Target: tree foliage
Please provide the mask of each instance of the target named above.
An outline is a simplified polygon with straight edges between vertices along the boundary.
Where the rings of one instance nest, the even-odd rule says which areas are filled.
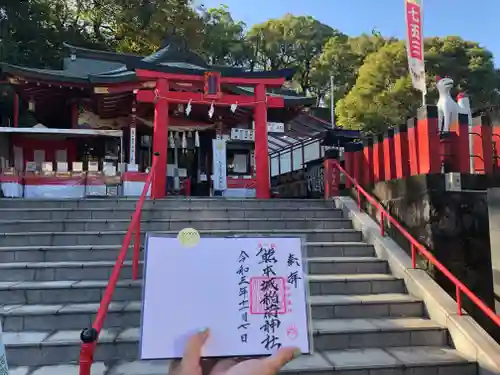
[[[222,5],[216,8],[195,7],[193,0],[0,0],[0,61],[35,67],[59,67],[64,41],[86,47],[141,54],[149,54],[164,45],[166,38],[173,35],[183,38],[191,49],[201,54],[211,64],[244,67],[250,70],[296,68],[296,74],[292,86],[303,93],[327,99],[330,92],[330,76],[334,81],[337,123],[350,128],[359,128],[369,132],[379,132],[402,121],[414,114],[421,101],[420,95],[412,87],[408,73],[404,42],[391,38],[384,38],[379,31],[357,36],[349,36],[308,16],[285,15],[248,28],[243,22],[234,19],[226,6]],[[458,90],[465,90],[470,94],[473,107],[482,108],[500,105],[499,92],[500,75],[494,66],[492,54],[477,43],[454,37],[425,39],[425,56],[429,91],[428,102],[433,103],[437,100],[433,76],[448,75],[455,80]]]
[[[349,128],[359,128],[369,132],[382,132],[389,126],[398,125],[414,114],[421,102],[421,95],[412,88],[411,80],[408,73],[405,44],[401,41],[387,43],[377,51],[368,55],[359,70],[356,82],[346,97],[338,102],[336,110],[339,122]],[[428,102],[435,103],[438,97],[435,87],[435,76],[449,76],[455,80],[456,91],[451,94],[456,95],[458,91],[467,91],[476,109],[498,104],[500,98],[497,90],[498,84],[498,73],[494,67],[492,54],[475,43],[466,41],[458,37],[425,39],[425,54],[427,74]]]

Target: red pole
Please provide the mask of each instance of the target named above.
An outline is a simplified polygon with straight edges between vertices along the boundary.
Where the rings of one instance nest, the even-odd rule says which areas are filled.
[[[139,219],[136,226],[135,230],[133,255],[132,272],[132,276],[133,280],[137,280],[138,278],[138,271],[140,252],[140,245],[141,223],[141,216],[139,213]]]
[[[383,147],[383,145],[380,141],[379,137],[375,137],[373,143],[373,182],[376,183],[382,180],[383,180],[382,174],[383,162],[384,164],[383,158],[380,157],[383,156],[381,152]]]
[[[407,178],[409,175],[409,153],[407,131],[407,124],[399,125],[394,134],[395,163],[396,175],[397,179]]]
[[[409,162],[409,170],[410,176],[419,175],[419,165],[418,144],[417,127],[417,122],[415,118],[408,119],[407,126],[408,152]]]
[[[166,193],[166,179],[168,138],[168,122],[169,118],[168,107],[169,104],[167,100],[160,98],[166,96],[169,90],[168,80],[161,78],[157,80],[156,87],[157,92],[160,99],[156,101],[155,106],[154,124],[153,143],[153,153],[159,153],[159,156],[153,156],[153,158],[158,158],[157,169],[153,176],[151,191],[152,198],[157,199],[165,197]]]
[[[254,94],[256,103],[254,109],[255,135],[255,153],[256,175],[256,197],[260,199],[270,199],[270,184],[269,169],[268,146],[267,117],[266,93],[265,84],[258,84],[255,88]]]
[[[489,174],[493,172],[493,148],[492,129],[490,117],[485,115],[483,115],[473,119],[472,137],[473,143],[473,158],[474,170],[476,173]]]
[[[388,129],[385,134],[384,141],[383,146],[384,144],[384,176],[386,181],[392,180],[396,178],[396,157],[395,150],[394,133],[394,129]]]
[[[362,165],[363,171],[363,182],[362,182],[364,186],[370,185],[374,182],[373,172],[374,168],[373,153],[373,138],[368,137],[363,139],[363,167]]]
[[[454,157],[457,161],[458,172],[463,173],[470,173],[470,160],[469,137],[469,120],[468,115],[464,114],[459,114],[458,131],[456,142],[454,142]]]
[[[330,200],[331,198],[339,195],[340,172],[338,168],[338,164],[337,160],[325,157],[324,162],[324,196],[325,200]]]
[[[437,150],[440,150],[440,139],[438,125],[437,106],[427,106],[419,108],[418,113],[417,133],[418,143],[417,151],[419,168],[418,169],[418,174],[436,174],[441,172],[441,158]]]

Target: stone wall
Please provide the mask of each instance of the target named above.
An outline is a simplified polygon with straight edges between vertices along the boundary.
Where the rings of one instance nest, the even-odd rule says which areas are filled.
[[[497,313],[500,313],[500,188],[490,188],[487,193],[488,199],[489,226],[491,250],[491,259],[493,271],[492,270],[495,298],[495,304]]]
[[[405,179],[379,182],[373,186],[372,192],[398,221],[404,224],[411,235],[427,248],[445,267],[490,307],[494,309],[494,300],[492,266],[490,248],[488,206],[486,190],[479,190],[464,189],[459,192],[450,192],[445,190],[445,175],[419,175]],[[463,306],[476,320],[496,338],[500,340],[500,332],[484,314],[466,296],[462,296]],[[429,273],[451,296],[455,297],[455,287],[444,275],[423,259],[418,258],[418,267],[426,269]],[[409,242],[395,229],[389,227],[386,232],[410,253]],[[484,183],[479,175],[471,178],[464,178],[463,185],[473,188]],[[375,217],[376,213],[365,204],[366,209]]]

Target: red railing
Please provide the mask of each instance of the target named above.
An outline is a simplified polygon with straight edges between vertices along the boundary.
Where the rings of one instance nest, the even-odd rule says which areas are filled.
[[[128,229],[123,241],[118,257],[114,266],[102,299],[93,324],[91,328],[87,328],[83,330],[80,336],[82,342],[80,354],[80,360],[79,375],[90,375],[93,362],[94,354],[99,335],[104,323],[113,294],[116,288],[122,266],[126,258],[127,254],[133,236],[134,234],[134,242],[132,266],[132,277],[135,281],[138,277],[140,249],[141,212],[156,169],[158,154],[156,152],[151,169],[140,197],[138,201]]]
[[[361,211],[361,195],[363,195],[368,202],[378,210],[379,215],[380,235],[385,236],[385,223],[386,221],[398,230],[409,242],[411,246],[411,254],[412,268],[416,268],[416,262],[417,252],[419,253],[438,269],[442,273],[455,285],[456,300],[459,315],[462,315],[462,305],[461,294],[464,294],[498,326],[500,326],[500,317],[492,310],[479,298],[459,280],[443,265],[400,224],[381,204],[359,185],[357,181],[342,168],[339,163],[335,161],[334,165],[350,181],[357,192],[357,201],[358,207]]]

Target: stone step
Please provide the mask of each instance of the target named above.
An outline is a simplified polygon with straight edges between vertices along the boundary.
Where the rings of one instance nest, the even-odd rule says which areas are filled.
[[[0,247],[0,263],[7,262],[46,262],[83,261],[115,261],[119,253],[121,245],[71,245],[69,246],[33,246],[11,247]],[[312,257],[340,256],[355,257],[370,257],[375,255],[373,246],[362,242],[306,242],[307,250],[307,254]],[[130,250],[127,257],[131,260],[132,254]]]
[[[0,312],[3,322],[3,331],[16,331],[42,329],[46,330],[69,329],[76,329],[87,326],[92,322],[99,305],[95,303],[53,304],[4,305]],[[371,292],[376,293],[404,293],[403,282],[387,275],[369,275],[373,278],[369,280],[362,274],[357,279],[349,275],[333,276],[328,280],[316,280],[314,275],[310,277],[310,283],[311,295],[332,294],[367,294]],[[140,304],[139,300],[141,291],[139,287],[134,289],[137,300],[130,302],[113,302],[105,322],[105,327],[118,327],[137,326],[139,322]]]
[[[108,280],[115,265],[116,261],[77,261],[73,262],[26,262],[0,263],[0,282],[17,281],[47,281],[72,280],[76,281],[81,280]],[[387,273],[387,265],[386,261],[371,257],[367,258],[329,257],[327,258],[309,258],[307,262],[308,274],[320,274],[324,275],[339,274],[350,274]],[[132,261],[126,261],[123,266],[120,274],[121,278],[132,278]],[[142,262],[140,260],[139,269],[139,278],[142,278],[143,271]]]
[[[447,335],[444,329],[428,320],[412,318],[414,319],[352,319],[326,320],[312,323],[313,342],[315,350],[326,350],[373,348],[385,348],[401,346],[447,346]],[[9,364],[26,366],[59,364],[77,360],[81,343],[79,338],[81,330],[66,330],[46,331],[39,330],[35,331],[25,331],[21,333],[11,332],[5,332],[3,338],[6,347]],[[96,360],[111,360],[136,359],[139,351],[138,344],[140,333],[140,327],[105,329],[101,332],[96,352]]]
[[[477,365],[464,359],[453,349],[436,346],[408,347],[399,346],[385,349],[375,348],[352,349],[318,352],[311,355],[304,355],[288,363],[280,373],[289,375],[310,374],[363,375],[477,375]],[[168,373],[169,361],[131,361],[121,360],[115,363],[105,362],[96,362],[92,367],[92,375],[164,375]],[[37,369],[25,367],[10,369],[10,375],[78,375],[78,364],[68,364],[57,366],[44,366]]]
[[[405,293],[406,289],[403,280],[395,277],[389,274],[362,274],[348,275],[339,274],[335,275],[308,275],[310,295],[326,295],[330,294],[341,295],[349,295],[354,294],[361,295],[368,294],[391,293]]]
[[[157,231],[174,230],[179,231],[185,228],[194,228],[198,230],[238,230],[285,229],[352,229],[352,224],[351,220],[340,218],[329,219],[321,218],[299,218],[290,217],[286,218],[251,218],[239,219],[229,218],[225,219],[203,218],[198,218],[190,220],[178,219],[142,219],[141,224],[141,230],[148,231]],[[86,231],[127,231],[130,225],[130,219],[69,219],[65,220],[0,220],[0,232],[15,233],[38,232],[62,232],[67,231],[71,232]]]
[[[308,258],[308,274],[315,274],[328,275],[333,274],[361,274],[386,273],[389,271],[387,261],[374,257],[314,257],[312,258]]]
[[[322,199],[270,199],[266,200],[254,199],[206,198],[168,198],[157,200],[146,200],[144,204],[144,208],[158,207],[163,209],[172,208],[189,208],[210,209],[215,207],[224,208],[280,208],[284,207],[293,208],[305,208],[328,207],[332,204]],[[0,199],[0,208],[86,208],[90,209],[98,207],[101,208],[127,208],[132,209],[136,207],[138,197],[131,197],[129,198],[98,198],[78,199],[45,200],[31,199]]]
[[[68,310],[84,314],[83,321],[90,322],[101,300],[103,292],[107,284],[107,280],[91,280],[87,281],[59,281],[37,282],[0,282],[0,300],[5,306],[10,305],[9,312],[6,306],[0,313],[6,316],[22,316],[25,311],[32,311],[43,313],[57,314],[61,311],[69,314]],[[310,300],[312,307],[312,316],[319,319],[340,318],[404,317],[421,317],[424,313],[422,302],[402,293],[382,293],[380,294],[352,295],[339,294],[335,295],[311,295]],[[139,303],[129,301],[139,301],[141,297],[141,280],[119,280],[112,300],[117,303],[114,312],[118,314],[117,320],[124,314],[130,311],[139,313],[140,309]],[[108,317],[107,325],[113,328],[112,318]],[[30,305],[43,305],[53,305],[55,306],[39,308]],[[117,302],[131,303],[130,308]],[[72,317],[70,324],[76,321],[76,317]],[[54,324],[63,324],[63,322],[55,321]]]
[[[96,231],[92,232],[47,232],[25,233],[0,233],[0,247],[15,246],[56,246],[79,245],[117,245],[122,243],[126,232],[124,231],[113,231],[101,232]],[[208,237],[260,236],[303,236],[308,242],[358,242],[362,241],[362,233],[351,229],[283,229],[279,230],[269,229],[262,229],[260,230],[200,230],[200,235]],[[158,231],[155,233],[167,236],[176,236],[179,231]],[[144,240],[144,234],[140,236]]]
[[[228,208],[214,207],[209,210],[200,208],[143,208],[142,213],[142,219],[187,219],[218,218],[222,219],[233,218],[287,218],[291,217],[298,218],[341,218],[342,214],[341,210],[328,207],[317,207],[311,208],[307,206],[296,208],[290,207],[270,208]],[[78,219],[130,219],[135,209],[127,208],[108,208],[96,207],[91,209],[87,208],[0,208],[0,217],[12,220],[55,220]]]

